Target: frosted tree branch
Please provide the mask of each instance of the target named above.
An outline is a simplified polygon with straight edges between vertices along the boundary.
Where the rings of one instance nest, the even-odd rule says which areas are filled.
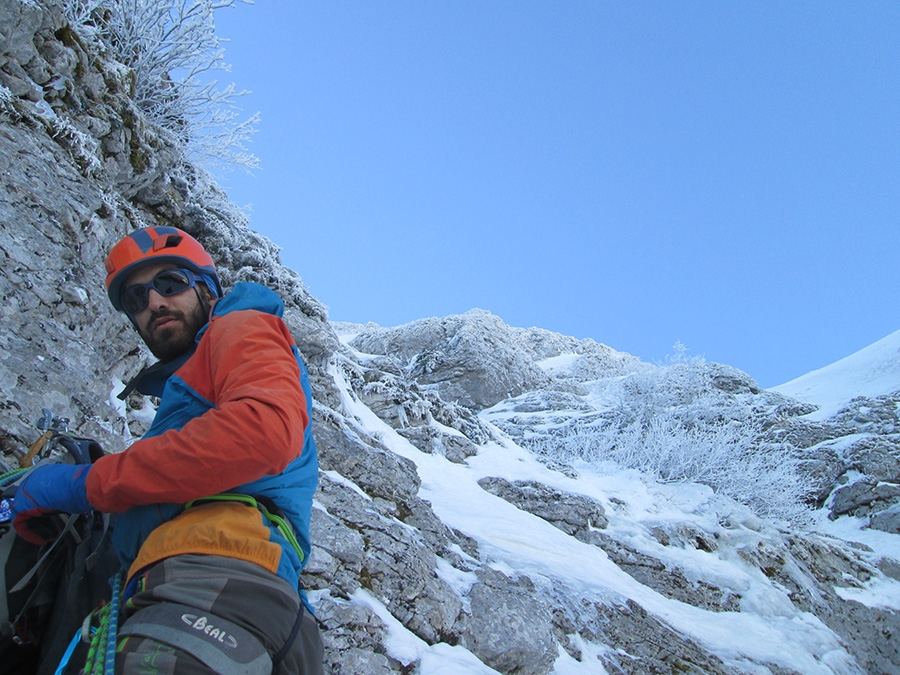
[[[65,9],[70,23],[78,29],[99,39],[113,57],[134,71],[134,101],[150,121],[172,132],[182,143],[187,153],[215,164],[230,164],[250,169],[258,166],[258,161],[246,147],[259,119],[258,113],[241,122],[235,100],[250,92],[237,90],[233,84],[220,89],[217,81],[203,79],[215,70],[229,71],[220,42],[215,32],[214,10],[235,6],[237,2],[252,4],[252,0],[66,0]]]

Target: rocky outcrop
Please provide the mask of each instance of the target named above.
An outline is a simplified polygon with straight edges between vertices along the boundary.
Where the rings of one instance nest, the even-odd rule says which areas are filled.
[[[637,359],[590,340],[577,340],[536,328],[527,329],[511,328],[491,313],[483,310],[472,310],[462,315],[422,320],[397,328],[384,328],[371,324],[360,328],[349,345],[366,354],[389,355],[410,378],[421,384],[433,386],[445,401],[454,401],[475,411],[487,408],[501,401],[534,390],[581,391],[578,382],[596,378],[599,371],[608,375],[621,374],[639,364]],[[579,356],[572,367],[555,371],[541,366],[541,362],[568,353]]]
[[[539,598],[536,587],[527,577],[512,579],[500,572],[489,568],[482,568],[478,573],[478,582],[474,584],[468,595],[470,609],[460,624],[461,644],[471,650],[481,661],[499,672],[520,675],[540,675],[550,672],[557,655],[552,619],[548,605]]]
[[[502,478],[489,477],[480,480],[479,485],[484,489],[514,504],[520,509],[536,515],[572,536],[584,537],[595,528],[603,529],[608,523],[603,506],[595,501],[585,496],[561,492],[532,481],[518,481],[512,483]]]
[[[473,311],[459,317],[425,320],[412,324],[402,331],[369,327],[357,336],[350,344],[360,351],[377,354],[391,354],[401,362],[408,376],[421,384],[433,386],[444,400],[456,402],[473,410],[486,408],[501,400],[528,390],[539,388],[549,382],[548,376],[528,358],[515,349],[510,349],[508,342],[496,339],[494,329],[504,325],[498,318],[486,312]]]

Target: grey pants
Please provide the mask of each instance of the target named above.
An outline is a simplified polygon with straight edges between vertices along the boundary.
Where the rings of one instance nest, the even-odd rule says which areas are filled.
[[[322,675],[323,647],[317,623],[305,608],[296,636],[290,639],[301,609],[299,595],[286,581],[255,564],[223,557],[203,555],[181,555],[164,560],[140,575],[139,587],[124,608],[116,659],[116,673],[148,675],[226,675],[231,672],[283,675]],[[284,655],[272,670],[272,656]]]

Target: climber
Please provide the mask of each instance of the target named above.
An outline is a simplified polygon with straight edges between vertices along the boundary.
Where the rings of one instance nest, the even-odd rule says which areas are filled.
[[[113,545],[126,572],[114,672],[147,672],[192,673],[238,672],[283,674],[321,674],[323,649],[319,629],[299,584],[299,575],[310,553],[309,522],[318,471],[316,450],[311,431],[312,402],[307,371],[282,317],[283,305],[276,293],[256,283],[239,282],[225,295],[211,257],[193,237],[175,227],[152,227],[132,232],[112,248],[106,261],[108,296],[115,309],[124,312],[159,362],[139,373],[128,388],[161,399],[148,433],[122,453],[106,455],[87,467],[62,464],[39,466],[22,483],[13,505],[14,525],[19,535],[35,541],[40,530],[31,526],[46,512],[80,513],[95,510],[114,514]]]

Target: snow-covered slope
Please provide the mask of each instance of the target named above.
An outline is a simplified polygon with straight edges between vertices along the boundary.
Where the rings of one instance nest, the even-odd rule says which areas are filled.
[[[378,368],[389,364],[394,373],[390,378],[369,370],[351,385],[350,370],[332,369],[346,421],[361,435],[378,438],[390,451],[412,462],[422,483],[418,492],[446,525],[477,542],[482,564],[534,585],[541,610],[556,617],[554,673],[656,673],[662,662],[673,660],[688,672],[823,673],[899,672],[885,666],[896,654],[880,652],[878,634],[895,630],[891,618],[900,610],[900,538],[893,532],[884,480],[892,481],[890,420],[878,418],[879,429],[862,422],[814,425],[804,419],[812,406],[758,387],[750,376],[725,365],[695,361],[656,366],[622,358],[610,361],[606,347],[570,344],[563,338],[510,327],[481,311],[390,328],[338,326],[352,362]],[[413,414],[401,414],[406,377],[443,394],[456,391],[434,382],[450,382],[465,393],[496,373],[520,386],[477,415],[493,432],[461,460],[426,451],[408,427]],[[810,523],[789,535],[759,515],[763,500],[785,513],[769,492],[785,493],[786,464],[810,469],[818,491],[835,497],[813,514],[799,502]],[[426,666],[437,654],[394,623],[387,651],[399,660],[419,658],[421,675],[443,672]],[[462,598],[474,597],[470,560],[438,570]],[[687,639],[668,657],[647,649],[661,625]],[[464,340],[468,350],[438,377],[423,378],[416,366],[426,354],[434,363],[449,363]],[[516,629],[541,638],[541,622],[535,619]],[[881,511],[882,525],[871,530],[866,512]],[[455,659],[455,673],[485,672]],[[461,645],[484,658],[481,646],[463,638]],[[852,553],[846,540],[870,547],[868,553]],[[497,618],[488,628],[499,636],[506,628]],[[538,366],[546,377],[520,376]],[[656,459],[671,453],[671,464],[661,468]],[[867,467],[888,467],[878,480]],[[471,359],[479,365],[477,376],[465,370]],[[647,613],[639,621],[628,614],[635,608]],[[697,483],[685,478],[694,462]],[[486,396],[454,396],[469,403]],[[789,499],[802,501],[802,484]],[[754,466],[755,457],[778,460]],[[605,624],[603,618],[609,607],[617,608]]]
[[[682,635],[689,637],[737,672],[772,672],[759,664],[768,664],[796,673],[831,675],[862,672],[837,635],[813,615],[793,605],[783,594],[783,589],[762,571],[754,558],[756,550],[784,551],[784,541],[777,531],[766,528],[746,509],[700,485],[663,486],[646,483],[636,472],[616,471],[605,475],[584,464],[576,477],[552,471],[506,438],[486,444],[464,464],[455,464],[442,457],[420,452],[363,404],[336,368],[344,412],[360,432],[377,437],[393,452],[413,462],[422,481],[420,495],[430,503],[443,522],[477,541],[490,565],[514,578],[529,577],[543,595],[574,599],[567,610],[574,621],[569,653],[560,647],[551,671],[560,675],[599,675],[609,672],[598,658],[603,653],[610,664],[609,649],[590,628],[577,622],[589,620],[590,611],[573,603],[621,605],[632,600]],[[520,509],[483,489],[479,481],[489,477],[542,485],[585,496],[603,505],[610,521],[602,531],[627,545],[634,556],[648,555],[684,575],[695,588],[720,589],[710,596],[710,606],[705,609],[673,596],[670,589],[657,590],[638,581],[598,546],[571,536],[537,516]],[[419,675],[494,673],[477,659],[442,645],[428,646],[395,621],[389,627],[388,653],[404,663],[420,662]],[[477,577],[446,566],[444,573],[464,597]],[[886,580],[890,593],[900,592],[900,582]],[[687,542],[707,538],[707,546]],[[372,604],[371,598],[360,596],[360,600]],[[570,656],[577,648],[581,659]],[[806,575],[797,570],[797,580]],[[685,540],[677,543],[678,532]]]
[[[900,391],[900,329],[873,344],[832,364],[804,375],[772,389],[777,392],[819,406],[819,410],[810,415],[811,419],[825,420],[836,413],[851,400],[859,395],[871,398]]]

